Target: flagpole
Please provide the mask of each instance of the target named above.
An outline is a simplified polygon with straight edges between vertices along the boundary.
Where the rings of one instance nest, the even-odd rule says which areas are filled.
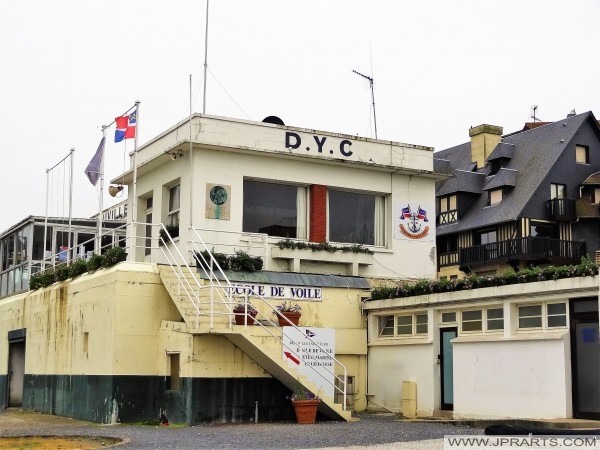
[[[206,0],[206,15],[205,38],[205,51],[204,72],[204,76],[203,99],[203,115],[206,111],[206,95],[207,73],[207,59],[208,37],[208,22],[209,4],[209,0]]]
[[[100,175],[99,202],[98,225],[98,254],[101,254],[102,238],[102,234],[103,228],[102,224],[103,202],[104,180],[104,151],[102,154],[100,166]],[[102,126],[103,139],[106,134],[107,126]]]
[[[72,243],[71,237],[72,231],[72,209],[73,187],[73,177],[74,155],[75,149],[71,147],[70,152],[70,181],[69,204],[69,214],[68,237],[68,247],[69,251],[67,253],[67,265],[72,258],[71,253],[72,255],[72,249],[71,251]]]
[[[192,74],[190,74],[189,81],[189,107],[190,111],[189,128],[189,136],[190,144],[189,142],[190,154],[190,198],[189,219],[190,227],[194,226],[193,225],[193,216],[192,212],[193,210],[193,201],[192,197],[193,193],[193,179],[194,181],[193,173],[194,175],[193,166],[193,156],[192,133]]]
[[[134,262],[137,259],[134,254],[135,246],[134,239],[137,235],[137,167],[137,163],[136,159],[138,147],[139,123],[139,109],[140,101],[135,101],[136,113],[136,127],[134,139],[133,168],[133,178],[132,213],[131,215],[132,219],[132,225],[131,248],[130,253],[133,257]],[[132,232],[135,230],[136,232]]]

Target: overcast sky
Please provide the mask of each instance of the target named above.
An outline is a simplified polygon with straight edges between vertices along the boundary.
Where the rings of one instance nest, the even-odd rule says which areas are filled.
[[[600,65],[598,58],[600,7],[599,0],[432,0],[412,1],[296,0],[209,0],[207,113],[259,121],[269,115],[278,115],[288,125],[369,137],[374,136],[369,83],[352,69],[374,78],[378,138],[443,149],[468,141],[468,127],[485,123],[503,126],[506,133],[520,129],[530,118],[532,105],[538,105],[537,116],[547,122],[561,119],[573,109],[580,113],[591,110],[600,118]],[[98,194],[83,172],[101,139],[101,129],[139,100],[139,145],[189,116],[189,78],[192,74],[193,112],[201,112],[206,10],[206,0],[155,1],[93,0],[20,0],[6,3],[0,16],[0,101],[3,161],[0,182],[0,232],[29,215],[45,215],[47,171],[75,147],[73,216],[87,218],[98,211]],[[107,136],[105,172],[106,183],[129,167],[123,156],[133,148],[133,141],[114,144],[114,126]],[[52,171],[50,214],[68,215],[68,202],[63,189],[64,173]],[[118,201],[105,195],[104,207]]]

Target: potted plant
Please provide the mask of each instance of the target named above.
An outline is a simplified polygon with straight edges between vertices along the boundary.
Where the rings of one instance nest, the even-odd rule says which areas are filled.
[[[252,304],[248,302],[249,303],[239,303],[235,305],[233,309],[236,325],[254,325],[256,316],[258,312]]]
[[[317,407],[320,401],[319,397],[311,392],[306,390],[295,390],[288,398],[292,401],[295,411],[297,423],[302,424],[314,424],[316,420]]]
[[[297,304],[292,305],[291,303],[289,304],[285,301],[280,305],[276,306],[276,311],[272,312],[277,316],[278,320],[279,326],[289,326],[291,321],[292,324],[297,326],[299,324],[299,320],[301,316],[301,306]]]

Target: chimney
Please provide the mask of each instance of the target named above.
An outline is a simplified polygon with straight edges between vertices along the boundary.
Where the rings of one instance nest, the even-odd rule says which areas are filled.
[[[503,127],[491,125],[483,124],[469,129],[469,135],[471,138],[471,161],[477,163],[477,168],[479,169],[485,167],[485,161],[501,140],[501,136],[503,132]]]

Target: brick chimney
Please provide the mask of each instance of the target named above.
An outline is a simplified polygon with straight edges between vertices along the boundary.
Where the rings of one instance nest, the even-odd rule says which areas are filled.
[[[501,140],[501,136],[503,132],[503,127],[491,125],[483,124],[469,129],[469,135],[471,138],[471,161],[477,163],[477,168],[479,169],[485,167],[485,161]]]

